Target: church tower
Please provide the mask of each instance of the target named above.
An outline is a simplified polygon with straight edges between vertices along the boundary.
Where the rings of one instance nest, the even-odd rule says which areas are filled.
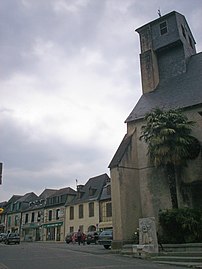
[[[202,110],[202,78],[201,74],[202,66],[202,53],[196,53],[195,41],[187,22],[184,16],[175,10],[140,27],[136,30],[140,37],[141,52],[140,53],[140,60],[142,84],[142,89],[143,93],[125,122],[127,123],[127,132],[124,137],[109,165],[111,178],[112,194],[113,238],[112,248],[120,248],[124,244],[129,243],[135,231],[138,227],[140,218],[151,217],[155,217],[157,225],[159,211],[172,207],[169,186],[167,179],[163,172],[154,168],[149,161],[147,144],[144,141],[140,140],[142,127],[145,115],[157,107],[166,110],[179,108],[183,109],[190,120],[197,122],[193,130],[193,136],[202,142],[202,134],[201,130],[202,124],[201,118]],[[202,172],[201,159],[200,155],[197,160],[191,160],[181,180],[185,187],[183,193],[179,193],[179,197],[180,205],[191,206],[201,206],[202,200],[201,195],[202,183],[201,176]]]
[[[157,86],[162,81],[166,80],[171,77],[176,76],[182,73],[186,72],[186,63],[190,56],[196,54],[195,41],[186,20],[184,16],[177,12],[173,11],[141,27],[136,30],[140,35],[140,39],[141,51],[140,58],[142,81],[142,88],[143,94],[154,91]]]

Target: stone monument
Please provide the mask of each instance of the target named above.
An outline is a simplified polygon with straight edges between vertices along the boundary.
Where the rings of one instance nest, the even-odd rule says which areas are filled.
[[[147,218],[143,218],[139,219],[139,244],[137,245],[133,245],[133,251],[134,255],[135,253],[139,256],[144,255],[151,253],[158,253],[158,243],[156,230],[155,219],[154,217],[149,217]]]

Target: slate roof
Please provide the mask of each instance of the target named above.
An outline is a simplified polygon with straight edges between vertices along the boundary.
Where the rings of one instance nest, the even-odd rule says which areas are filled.
[[[17,202],[28,202],[33,201],[33,200],[38,198],[38,196],[33,192],[29,192],[31,193],[27,193],[17,200]]]
[[[90,178],[87,182],[83,187],[81,191],[83,196],[79,197],[78,194],[72,202],[71,200],[71,204],[75,204],[91,201],[99,200],[104,186],[109,180],[109,178],[107,174],[105,173],[106,174],[102,174],[95,177]],[[96,191],[92,194],[94,195],[90,195],[89,189],[94,189]],[[67,203],[66,205],[68,205]]]
[[[111,183],[110,182],[106,184],[103,188],[102,195],[101,193],[100,201],[106,200],[110,200],[111,198],[111,190],[110,193],[108,192],[107,187],[110,186],[111,188]]]
[[[46,199],[47,198],[57,191],[56,189],[46,189],[39,195],[39,199]]]
[[[69,187],[65,187],[67,188],[64,188],[57,190],[54,192],[53,193],[53,194],[49,196],[49,198],[57,196],[59,196],[67,194],[76,194],[76,191]]]
[[[169,79],[165,81],[160,82],[156,89],[152,92],[148,93],[142,95],[135,107],[128,117],[125,122],[129,122],[138,120],[144,118],[145,114],[150,112],[154,108],[158,107],[166,110],[180,108],[186,108],[202,104],[202,52],[189,57],[190,58],[187,64],[187,72],[177,76]]]
[[[120,162],[123,156],[127,150],[128,146],[130,145],[132,136],[134,134],[127,135],[129,134],[126,134],[123,139],[116,152],[113,158],[108,167],[111,168],[116,167]]]
[[[13,203],[20,198],[24,196],[21,195],[14,195],[9,199],[8,204]]]

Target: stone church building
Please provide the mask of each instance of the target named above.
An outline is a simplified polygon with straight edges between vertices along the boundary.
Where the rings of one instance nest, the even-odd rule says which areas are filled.
[[[182,108],[189,119],[196,122],[192,130],[192,135],[196,137],[201,145],[202,139],[202,53],[196,53],[195,42],[194,38],[185,17],[179,13],[174,11],[144,25],[136,30],[139,34],[141,47],[140,60],[142,84],[142,95],[132,111],[126,120],[127,128],[127,132],[122,141],[109,165],[111,178],[112,190],[113,216],[114,239],[113,244],[114,248],[119,247],[124,243],[128,242],[138,227],[139,218],[150,217],[155,217],[158,228],[158,214],[160,210],[166,209],[172,207],[168,183],[162,172],[151,166],[147,153],[147,146],[144,141],[140,141],[141,127],[144,123],[144,115],[157,107],[167,110],[170,109]],[[178,185],[178,197],[179,207],[199,207],[202,203],[202,154],[200,153],[196,159],[189,161],[188,166],[183,173],[181,182]]]

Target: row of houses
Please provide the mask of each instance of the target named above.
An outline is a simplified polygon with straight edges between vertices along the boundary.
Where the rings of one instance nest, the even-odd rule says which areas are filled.
[[[38,197],[34,192],[26,193],[24,196],[14,195],[6,202],[1,202],[0,207],[2,212],[0,215],[0,232],[15,232],[19,233],[22,240],[29,241],[64,241],[66,233],[77,231],[79,229],[85,233],[96,230],[100,231],[108,228],[112,228],[112,214],[111,191],[111,186],[110,179],[107,174],[103,174],[89,179],[85,185],[78,185],[76,190],[69,187],[57,190],[53,189],[45,189]]]

